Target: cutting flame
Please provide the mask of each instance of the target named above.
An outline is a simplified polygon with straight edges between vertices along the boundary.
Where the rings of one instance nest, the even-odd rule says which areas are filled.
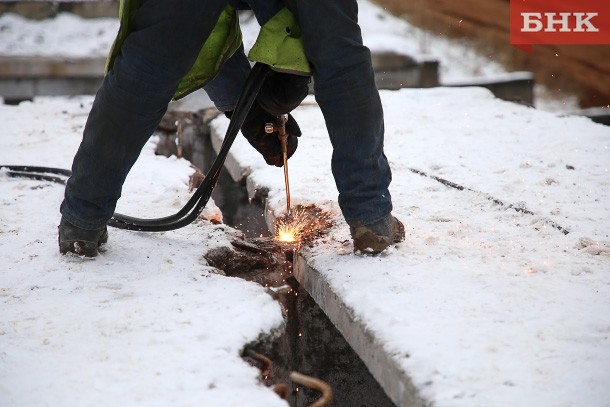
[[[316,236],[320,236],[326,230],[331,226],[328,215],[312,205],[308,206],[303,206],[299,205],[291,212],[290,216],[284,216],[276,218],[275,227],[275,240],[286,243],[298,243],[310,240]]]
[[[283,242],[294,242],[298,241],[296,234],[294,230],[290,229],[291,230],[278,230],[276,239]]]
[[[278,220],[276,224],[275,239],[282,242],[299,242],[306,231],[308,227],[308,217],[304,210],[299,209],[292,212],[291,216],[286,216]]]

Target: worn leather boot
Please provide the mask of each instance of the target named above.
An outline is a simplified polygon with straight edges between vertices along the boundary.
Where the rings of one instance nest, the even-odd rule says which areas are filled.
[[[108,240],[108,236],[107,227],[96,230],[88,230],[77,227],[69,223],[62,217],[58,230],[58,239],[60,254],[72,253],[80,256],[89,257],[96,257],[98,254],[98,248]]]
[[[377,254],[381,252],[391,245],[405,239],[405,232],[404,225],[395,217],[390,214],[383,219],[372,224],[362,226],[350,227],[350,231],[353,239],[354,248],[354,252],[360,252],[364,254]]]

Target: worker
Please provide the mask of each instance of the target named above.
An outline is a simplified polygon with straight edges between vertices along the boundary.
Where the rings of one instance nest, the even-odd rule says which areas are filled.
[[[391,179],[391,172],[383,150],[384,128],[382,106],[375,84],[369,49],[363,46],[357,19],[357,0],[338,0],[319,2],[304,0],[222,0],[207,2],[196,0],[125,0],[121,12],[124,18],[110,56],[109,69],[96,95],[83,132],[83,138],[72,163],[72,175],[68,180],[60,210],[62,217],[58,228],[60,252],[95,258],[99,247],[108,241],[107,224],[114,212],[125,179],[147,141],[160,122],[173,96],[194,90],[183,86],[191,71],[200,61],[207,62],[214,49],[207,46],[220,31],[217,26],[234,9],[242,8],[246,4],[253,10],[259,23],[264,26],[288,9],[300,26],[300,39],[313,75],[315,96],[324,116],[333,149],[332,170],[339,194],[339,204],[352,236],[355,251],[375,254],[404,238],[404,226],[392,214],[392,201],[388,189]],[[307,94],[307,78],[281,69],[266,80],[241,129],[243,135],[262,155],[268,164],[282,166],[279,138],[265,133],[265,124],[274,121],[276,114],[291,112]],[[222,61],[214,77],[201,84],[217,108],[230,117],[250,69],[242,45],[226,60]],[[302,130],[290,115],[286,126],[289,156],[295,153]]]

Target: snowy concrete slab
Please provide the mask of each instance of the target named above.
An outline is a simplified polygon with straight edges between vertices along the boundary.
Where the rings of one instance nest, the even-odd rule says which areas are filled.
[[[610,129],[581,117],[559,116],[495,99],[488,90],[477,88],[439,88],[422,90],[381,91],[386,121],[385,150],[393,170],[394,214],[406,223],[407,240],[376,257],[354,255],[348,229],[342,220],[336,202],[337,194],[330,168],[331,148],[321,113],[311,98],[293,113],[303,132],[297,152],[289,163],[292,204],[316,204],[332,214],[336,223],[329,235],[313,245],[301,249],[294,272],[357,351],[391,398],[400,406],[408,399],[441,406],[585,405],[604,406],[610,398],[610,242],[610,150]],[[282,214],[285,207],[282,169],[268,167],[243,138],[239,136],[231,152],[252,188],[268,189],[267,212],[269,218]],[[221,117],[213,123],[216,134],[223,136],[228,121]]]
[[[63,187],[57,184],[9,177],[0,171],[0,304],[0,406],[79,405],[238,405],[281,406],[287,404],[259,382],[259,371],[240,359],[241,348],[262,334],[271,332],[283,323],[280,307],[259,285],[221,275],[204,260],[203,255],[208,249],[227,244],[237,231],[202,220],[177,231],[149,234],[110,229],[110,239],[103,252],[94,260],[60,256],[57,247],[57,227]],[[0,118],[3,128],[0,138],[0,164],[26,164],[68,168],[79,143],[92,97],[40,99],[15,106],[0,106]],[[176,212],[188,198],[189,177],[193,171],[185,160],[155,156],[151,140],[130,174],[117,209],[122,213],[142,217],[164,216]],[[204,214],[207,218],[221,218],[213,203]]]

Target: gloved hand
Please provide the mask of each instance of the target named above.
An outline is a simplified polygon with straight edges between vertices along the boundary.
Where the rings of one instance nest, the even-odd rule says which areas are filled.
[[[253,147],[262,154],[267,164],[282,167],[283,161],[281,146],[277,133],[267,134],[264,127],[268,123],[276,123],[278,115],[285,114],[289,116],[285,125],[287,136],[287,158],[291,157],[297,149],[298,139],[302,133],[296,121],[289,113],[300,104],[303,99],[307,96],[308,90],[309,77],[304,77],[286,73],[272,72],[267,77],[256,99],[241,128],[242,133]]]
[[[267,77],[258,95],[257,100],[263,109],[276,116],[289,113],[299,105],[308,94],[310,77],[280,72],[272,71]]]
[[[280,141],[277,133],[269,134],[265,132],[265,125],[268,123],[276,123],[276,116],[271,114],[266,111],[255,101],[241,128],[242,133],[248,141],[263,157],[267,164],[279,167],[283,167],[283,155]],[[284,126],[288,135],[287,140],[287,157],[290,158],[296,150],[298,145],[298,138],[302,133],[295,119],[288,113],[288,119]]]

